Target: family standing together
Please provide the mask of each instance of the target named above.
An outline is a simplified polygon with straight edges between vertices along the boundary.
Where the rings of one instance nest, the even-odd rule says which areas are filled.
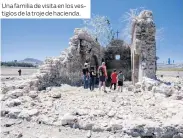
[[[104,92],[107,93],[106,88],[106,82],[108,78],[106,64],[105,66],[105,62],[102,62],[102,65],[98,67],[97,72],[94,67],[90,67],[89,69],[88,64],[89,63],[85,63],[84,66],[82,73],[83,73],[83,79],[84,89],[86,89],[90,88],[91,91],[93,91],[95,87],[95,85],[97,81],[98,78],[99,88],[100,91],[103,86],[103,88]],[[122,93],[122,88],[124,80],[125,79],[123,74],[121,70],[118,74],[115,68],[111,74],[110,79],[111,77],[111,83],[110,88],[111,90],[114,85],[114,90],[116,90],[116,86],[118,86],[118,91],[121,91]]]

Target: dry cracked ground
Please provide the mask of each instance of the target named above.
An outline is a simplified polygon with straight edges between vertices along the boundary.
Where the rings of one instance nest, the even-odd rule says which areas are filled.
[[[81,87],[74,87],[64,84],[60,87],[49,87],[39,92],[33,91],[26,92],[22,89],[17,88],[27,77],[5,77],[2,77],[1,108],[1,137],[25,137],[23,138],[32,137],[55,137],[59,138],[64,137],[96,138],[135,137],[178,137],[183,138],[183,85],[183,78],[167,77],[161,79],[166,81],[169,80],[176,85],[172,86],[178,90],[167,93],[166,89],[162,88],[163,92],[157,89],[159,88],[153,89],[157,85],[149,86],[143,92],[140,88],[140,84],[136,84],[136,86],[132,86],[130,82],[125,82],[123,92],[119,92],[108,89],[108,93],[100,92],[97,88],[93,91],[86,90]]]

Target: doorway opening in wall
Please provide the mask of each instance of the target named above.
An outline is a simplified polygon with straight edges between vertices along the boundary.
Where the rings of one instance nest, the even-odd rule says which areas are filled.
[[[115,60],[120,60],[120,55],[115,55]]]

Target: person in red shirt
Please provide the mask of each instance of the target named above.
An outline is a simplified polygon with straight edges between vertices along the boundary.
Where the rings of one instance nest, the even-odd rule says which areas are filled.
[[[114,84],[114,91],[116,88],[117,80],[117,76],[116,69],[114,69],[114,70],[111,74],[111,80],[112,78],[111,83],[110,90]]]

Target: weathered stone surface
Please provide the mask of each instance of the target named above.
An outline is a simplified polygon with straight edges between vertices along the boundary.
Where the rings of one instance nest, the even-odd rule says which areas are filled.
[[[168,97],[170,97],[173,93],[173,89],[170,87],[172,86],[162,85],[155,88],[155,90],[156,93],[161,93]]]
[[[31,91],[30,90],[29,95],[31,98],[36,98],[38,96],[38,92],[36,91]]]
[[[15,119],[19,117],[18,116],[21,111],[21,109],[16,108],[12,108],[8,110],[8,117]]]
[[[69,44],[70,46],[62,52],[60,56],[58,57],[51,58],[47,58],[44,62],[44,64],[40,66],[40,69],[36,75],[33,75],[31,80],[29,84],[31,90],[43,90],[50,86],[59,86],[64,83],[70,84],[73,85],[81,85],[81,81],[80,72],[83,67],[84,62],[87,60],[89,65],[93,65],[95,66],[99,65],[99,61],[102,59],[101,56],[103,52],[101,51],[101,47],[85,30],[79,29],[75,29],[74,34],[74,35],[70,40]],[[94,63],[92,63],[92,62],[94,58]]]
[[[75,111],[76,115],[81,115],[79,116],[86,115],[88,114],[88,110],[84,109],[78,109]]]
[[[23,137],[23,136],[22,132],[18,131],[14,131],[10,132],[10,137],[19,138]]]
[[[49,116],[44,115],[40,115],[38,118],[37,122],[40,124],[51,125],[53,125],[54,119],[52,118],[47,117]]]
[[[112,131],[114,131],[122,129],[123,125],[122,127],[122,122],[123,121],[119,120],[112,119],[110,122],[109,126],[110,126]]]
[[[1,93],[4,94],[5,94],[9,91],[15,89],[15,86],[10,86],[2,85],[1,88]]]
[[[31,116],[38,115],[39,111],[36,109],[26,110],[28,109],[23,109],[18,116],[20,118],[21,118],[25,119],[29,121],[31,118]]]
[[[109,110],[108,116],[111,117],[115,117],[113,116],[117,113],[116,112],[115,110],[111,110],[110,112]]]
[[[135,88],[138,89],[142,87],[142,84],[139,82],[135,84]]]
[[[21,124],[23,122],[21,120],[9,119],[9,120],[5,122],[4,126],[7,127],[11,127],[13,125]]]
[[[128,86],[128,91],[134,91],[134,87],[135,86],[132,85]]]
[[[20,109],[14,107],[8,108],[6,103],[13,99],[9,98],[8,100],[2,101],[3,106],[5,110],[1,110],[1,114],[6,117],[25,119],[31,122],[37,121],[38,124],[42,124],[58,126],[62,126],[69,127],[83,131],[86,130],[97,131],[95,132],[102,133],[106,132],[115,133],[116,136],[122,132],[124,137],[125,133],[130,137],[179,137],[183,132],[181,123],[183,123],[183,117],[181,112],[183,108],[182,102],[179,100],[174,100],[173,98],[174,94],[178,94],[182,92],[175,89],[175,90],[171,97],[166,97],[164,93],[153,93],[151,89],[151,91],[146,91],[138,93],[134,93],[133,91],[127,91],[128,87],[125,82],[124,90],[123,93],[115,93],[111,92],[107,94],[102,94],[96,90],[93,92],[87,92],[82,88],[73,87],[68,85],[64,85],[60,87],[54,87],[49,91],[42,91],[38,92],[39,96],[33,99],[28,96],[21,96],[18,98],[21,102],[21,105],[17,105]],[[50,96],[52,92],[58,92],[62,92],[62,99],[54,99]],[[173,86],[168,86],[162,83],[160,85],[158,84],[153,85],[153,87],[171,88]],[[145,87],[149,85],[144,82],[144,84],[140,83],[139,84]],[[115,101],[111,101],[112,97],[115,97]],[[35,103],[35,106],[30,104]],[[167,125],[164,123],[170,123]],[[85,131],[85,137],[87,132]],[[133,87],[136,89],[136,86]]]
[[[171,99],[172,98],[175,100],[182,100],[183,98],[183,93],[180,91],[175,91],[172,95]]]
[[[52,92],[51,95],[53,98],[60,98],[61,97],[61,93],[59,92]]]
[[[21,101],[18,99],[14,99],[6,101],[6,104],[8,107],[12,107],[17,106],[21,104]]]
[[[78,120],[76,116],[72,115],[69,113],[65,114],[61,119],[62,126],[63,125],[72,125],[74,123],[78,122]]]
[[[80,130],[81,129],[88,130],[92,130],[92,129],[94,125],[94,123],[86,121],[86,122],[80,120],[79,122],[78,120]]]
[[[88,138],[92,137],[90,136],[92,135],[90,130],[89,130],[86,136]]]
[[[142,81],[142,78],[145,77],[155,79],[156,71],[156,49],[155,30],[155,24],[154,24],[152,12],[147,10],[143,10],[138,16],[136,16],[134,21],[132,25],[132,44],[131,48],[132,56],[132,63],[133,67],[132,72],[133,73],[132,76],[133,84],[134,84],[139,81]],[[150,87],[149,85],[148,90],[151,90],[151,86]]]
[[[24,90],[20,89],[17,89],[13,91],[10,91],[8,94],[12,96],[13,97],[18,97],[23,96]]]

